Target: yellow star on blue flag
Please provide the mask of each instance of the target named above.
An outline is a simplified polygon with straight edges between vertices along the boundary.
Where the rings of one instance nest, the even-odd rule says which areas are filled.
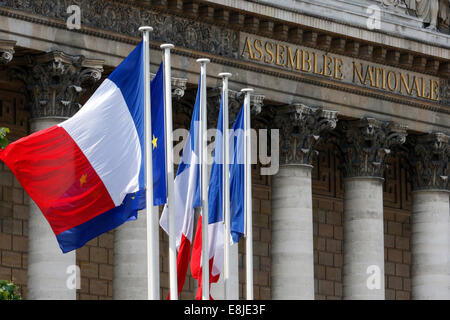
[[[155,137],[155,135],[153,135],[152,143],[153,147],[153,151],[156,147],[157,149],[157,144],[158,138]]]
[[[161,63],[157,73],[151,83],[151,108],[152,130],[152,139],[153,175],[154,205],[158,206],[166,203],[167,196],[166,185],[165,142],[164,107],[164,73],[163,63]]]

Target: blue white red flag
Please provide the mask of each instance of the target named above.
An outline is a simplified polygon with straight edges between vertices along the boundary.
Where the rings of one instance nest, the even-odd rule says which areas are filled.
[[[190,126],[190,131],[184,147],[180,164],[178,168],[174,183],[174,204],[175,226],[176,246],[178,251],[177,260],[177,272],[178,294],[180,294],[183,288],[189,264],[193,234],[194,218],[195,208],[201,206],[200,195],[200,164],[199,159],[201,143],[199,131],[200,127],[200,80]],[[168,223],[169,213],[167,205],[163,211],[160,221],[161,226],[169,235]]]
[[[88,241],[130,220],[137,219],[137,211],[145,208],[144,79],[143,45],[141,42],[99,87],[79,112],[69,119],[59,124],[32,134],[13,143],[0,152],[0,157],[14,174],[25,190],[38,206],[49,223],[63,252],[69,252],[82,246]],[[164,126],[164,121],[156,121],[153,126],[156,140],[163,142],[165,136],[157,137],[158,133],[165,131],[157,126]],[[154,167],[155,172],[162,170],[164,176],[165,168],[160,166],[159,162],[155,162]],[[164,93],[160,90],[152,90],[155,98]],[[155,103],[155,108],[163,108],[164,104]],[[164,149],[164,142],[160,144]]]
[[[216,283],[219,279],[223,269],[224,257],[223,215],[223,166],[224,162],[223,151],[223,99],[222,97],[220,108],[216,135],[215,139],[214,156],[210,176],[208,191],[208,241],[209,251],[209,284]],[[198,221],[191,262],[191,272],[193,277],[198,280],[199,285],[196,296],[197,301],[202,298],[202,267],[201,263],[202,241],[202,216],[200,216]]]
[[[230,140],[230,151],[232,154],[232,159],[230,162],[230,207],[231,229],[231,233],[232,241],[236,244],[245,233],[245,152],[244,154],[245,147],[244,114],[244,105],[238,115],[232,128]]]

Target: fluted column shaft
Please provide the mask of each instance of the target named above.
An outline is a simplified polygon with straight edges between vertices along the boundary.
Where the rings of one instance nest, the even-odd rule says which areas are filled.
[[[338,145],[344,177],[344,223],[343,227],[344,235],[343,251],[344,255],[343,264],[343,298],[357,300],[385,300],[384,267],[383,197],[383,175],[386,164],[386,158],[391,152],[391,146],[403,144],[406,139],[406,128],[391,122],[384,122],[371,118],[362,118],[361,120],[341,122],[338,131]]]
[[[383,180],[379,178],[365,177],[345,178],[344,183],[345,192],[344,197],[344,230],[343,285],[344,299],[352,299],[383,300],[385,297],[384,278],[384,243],[383,220]]]
[[[122,225],[115,230],[114,239],[114,259],[113,300],[146,300],[148,296],[147,293],[147,248],[146,231],[147,215],[145,210],[139,212],[137,220],[128,222]],[[158,212],[157,208],[153,211],[156,216]]]
[[[311,176],[312,166],[304,165],[281,166],[278,173],[273,177],[272,182],[272,258],[272,299],[291,299],[314,300],[314,270],[312,196]]]
[[[409,159],[412,165],[413,185],[413,192],[411,250],[412,264],[411,271],[412,299],[422,300],[429,299],[450,299],[449,284],[450,286],[449,264],[450,242],[449,211],[449,175],[450,171],[449,158],[450,151],[448,135],[441,133],[433,133],[415,138],[411,138]]]
[[[335,128],[338,113],[300,105],[294,105],[280,109],[275,121],[276,126],[280,129],[280,167],[278,172],[272,179],[272,240],[271,255],[272,299],[309,300],[314,299],[314,259],[313,236],[312,187],[312,158],[317,152],[315,148],[319,140],[321,133]]]
[[[444,191],[414,191],[413,196],[411,250],[412,260],[411,281],[412,298],[417,300],[430,299],[449,299],[449,283],[448,264],[449,242],[449,193]]]

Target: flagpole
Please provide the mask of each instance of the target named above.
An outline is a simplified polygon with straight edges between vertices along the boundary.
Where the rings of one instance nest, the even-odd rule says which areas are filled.
[[[245,153],[245,201],[246,223],[246,300],[254,300],[253,289],[253,252],[252,219],[252,193],[251,170],[251,133],[250,110],[250,95],[254,90],[250,88],[240,90],[245,93],[244,105],[245,145],[244,151]]]
[[[220,73],[218,76],[223,78],[222,94],[223,114],[223,155],[223,204],[224,234],[224,282],[225,292],[224,296],[225,300],[231,299],[231,286],[230,271],[231,267],[230,254],[231,231],[230,224],[230,217],[229,170],[229,115],[228,92],[228,78],[233,75],[230,73]]]
[[[143,34],[144,73],[144,97],[145,109],[144,113],[145,129],[145,163],[146,191],[147,232],[147,270],[148,300],[159,300],[159,237],[154,235],[158,235],[158,216],[154,214],[153,205],[153,165],[151,140],[152,142],[151,111],[150,82],[150,62],[149,41],[150,33],[154,28],[147,26],[138,28]]]
[[[172,103],[171,74],[171,54],[170,50],[175,46],[172,44],[164,44],[160,46],[163,50],[164,56],[164,78],[165,106],[166,149],[167,185],[168,198],[169,244],[169,269],[170,291],[170,300],[178,300],[177,266],[176,236],[175,232],[174,193],[174,171],[173,154]]]
[[[201,77],[200,100],[200,128],[201,146],[200,150],[201,168],[201,184],[202,206],[202,285],[202,300],[209,300],[209,253],[208,230],[208,177],[207,170],[208,166],[207,143],[207,112],[206,89],[206,64],[210,62],[210,59],[205,58],[195,60],[201,65]]]

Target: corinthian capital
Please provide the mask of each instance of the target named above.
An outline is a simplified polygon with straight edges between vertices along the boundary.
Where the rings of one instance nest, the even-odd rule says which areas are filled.
[[[252,94],[250,99],[251,109],[251,113],[252,115],[256,115],[261,114],[264,103],[265,96],[261,94]]]
[[[171,80],[172,93],[172,97],[176,100],[180,100],[184,96],[186,88],[187,81],[188,80],[184,78],[180,78],[172,77]],[[153,79],[156,75],[156,74],[151,73],[151,77],[152,81]]]
[[[361,118],[363,119],[352,121],[344,121],[339,123],[338,133],[339,133],[337,141],[344,173],[344,177],[383,177],[385,166],[386,168],[386,158],[391,152],[391,148],[400,145],[404,143],[407,135],[405,126],[392,122],[381,121],[373,118]]]
[[[212,89],[208,90],[208,126],[213,127],[217,121],[221,98],[222,92],[222,87],[219,86]],[[229,121],[230,121],[229,125],[232,126],[236,118],[242,107],[244,100],[245,95],[242,92],[229,89],[228,92]],[[263,104],[265,96],[261,94],[251,94],[250,103],[251,115],[256,116],[261,113],[263,108]]]
[[[324,110],[320,108],[309,107],[302,104],[294,104],[277,109],[274,121],[274,128],[280,129],[280,164],[303,164],[312,165],[312,158],[317,152],[315,149],[322,133],[334,129],[337,122],[337,111]]]
[[[12,60],[14,52],[14,47],[16,43],[15,41],[5,40],[0,40],[0,64],[6,64],[10,62]]]
[[[264,101],[265,97],[263,94],[252,93],[250,96],[250,107],[251,115],[259,115],[261,112],[264,105]],[[245,93],[240,91],[229,90],[229,102],[234,108],[233,112],[235,112],[237,117],[237,115],[241,108],[244,101],[245,95]]]
[[[414,190],[434,189],[445,190],[449,190],[450,184],[449,185],[450,167],[450,136],[444,133],[438,132],[416,137],[411,137],[408,141],[410,146],[409,151],[409,159],[412,166],[412,180]]]
[[[83,56],[71,56],[59,51],[54,51],[48,53],[26,57],[27,66],[11,68],[9,72],[9,76],[23,81],[26,86],[30,99],[31,118],[59,117],[68,118],[75,114],[81,107],[79,100],[80,96],[86,88],[91,86],[100,79],[103,71],[103,61],[100,60],[88,59]]]

